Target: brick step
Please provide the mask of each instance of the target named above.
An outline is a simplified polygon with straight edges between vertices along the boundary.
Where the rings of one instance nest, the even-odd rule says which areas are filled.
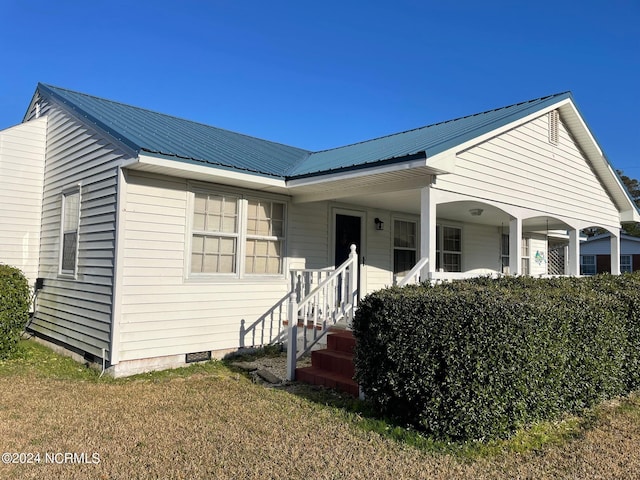
[[[312,366],[316,367],[325,371],[341,375],[350,379],[354,377],[355,371],[352,354],[329,349],[325,349],[321,350],[312,351]]]
[[[352,332],[348,330],[335,330],[329,332],[327,336],[327,349],[335,351],[342,352],[349,354],[353,354],[356,342]]]
[[[358,385],[353,379],[333,372],[328,372],[313,366],[311,367],[296,368],[296,380],[309,384],[323,386],[344,392],[356,397],[359,395],[359,389]]]

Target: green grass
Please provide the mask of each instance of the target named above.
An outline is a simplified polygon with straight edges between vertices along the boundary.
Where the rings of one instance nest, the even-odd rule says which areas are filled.
[[[557,421],[540,422],[517,431],[511,438],[486,442],[451,442],[435,439],[418,431],[395,424],[391,421],[377,417],[368,403],[327,389],[297,384],[293,392],[318,407],[328,410],[333,416],[365,432],[371,432],[396,442],[430,454],[446,454],[467,461],[510,453],[521,454],[540,451],[553,446],[561,446],[583,436],[585,432],[600,424],[606,416],[616,412],[640,420],[640,400],[638,396],[632,396],[584,412],[582,416],[569,416]],[[214,361],[199,363],[184,367],[140,374],[120,379],[114,379],[107,375],[101,376],[99,370],[83,365],[69,358],[55,353],[45,346],[30,340],[24,340],[19,343],[17,353],[12,359],[0,361],[0,376],[18,376],[112,384],[124,384],[134,382],[159,383],[199,376],[218,378],[238,378],[242,373],[230,366],[228,362]],[[261,350],[254,353],[233,357],[233,361],[250,361],[258,358],[282,355],[280,349],[275,347]]]

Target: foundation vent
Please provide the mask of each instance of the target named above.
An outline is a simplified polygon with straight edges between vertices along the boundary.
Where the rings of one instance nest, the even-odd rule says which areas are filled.
[[[188,363],[207,361],[211,360],[211,352],[209,351],[202,351],[204,352],[199,352],[187,353],[185,358],[185,362]]]

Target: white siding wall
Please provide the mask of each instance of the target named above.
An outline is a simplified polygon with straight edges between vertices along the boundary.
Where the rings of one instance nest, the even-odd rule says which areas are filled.
[[[486,273],[501,272],[501,237],[502,233],[498,227],[469,223],[462,226],[462,271],[474,271],[478,273]],[[504,232],[508,235],[508,227]],[[448,222],[444,221],[442,223],[446,224]]]
[[[557,146],[550,144],[548,140],[547,116],[545,115],[528,123],[459,154],[454,174],[441,175],[435,188],[493,200],[566,217],[580,219],[604,225],[618,225],[619,217],[617,210],[592,171],[588,163],[563,125],[560,125],[560,139]]]
[[[0,262],[20,268],[25,274],[32,286],[38,273],[38,256],[40,233],[40,220],[42,209],[42,197],[47,121],[45,117],[41,118],[0,131]]]
[[[185,256],[189,235],[187,223],[191,214],[187,209],[188,196],[186,180],[155,176],[131,171],[127,175],[126,211],[123,216],[125,231],[122,265],[121,321],[119,335],[119,360],[124,361],[212,350],[222,350],[266,344],[277,338],[279,333],[284,332],[280,315],[264,317],[274,305],[285,298],[288,291],[288,281],[285,277],[268,279],[214,279],[207,281],[185,279]]]
[[[546,237],[542,236],[532,236],[530,240],[530,276],[547,275],[548,247],[548,242]]]
[[[95,132],[55,105],[44,105],[42,111],[48,115],[46,162],[44,175],[43,206],[39,276],[45,278],[44,288],[39,294],[36,313],[31,327],[34,331],[86,352],[102,357],[102,349],[106,348],[106,357],[110,359],[110,347],[116,212],[117,166],[127,156]],[[81,183],[81,199],[78,244],[78,265],[77,278],[59,275],[60,259],[61,194],[64,189]]]

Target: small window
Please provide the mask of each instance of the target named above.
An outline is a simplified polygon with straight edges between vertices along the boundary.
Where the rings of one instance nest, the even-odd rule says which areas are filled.
[[[62,198],[61,238],[60,267],[60,273],[75,275],[77,270],[78,244],[78,235],[80,212],[80,192],[77,191],[69,193],[63,193]]]
[[[415,266],[417,254],[417,226],[416,222],[400,220],[394,220],[394,274],[406,274]]]
[[[596,275],[596,262],[595,255],[581,255],[580,271],[581,275]]]
[[[621,255],[620,258],[620,269],[621,273],[628,273],[632,272],[632,259],[631,255]]]

